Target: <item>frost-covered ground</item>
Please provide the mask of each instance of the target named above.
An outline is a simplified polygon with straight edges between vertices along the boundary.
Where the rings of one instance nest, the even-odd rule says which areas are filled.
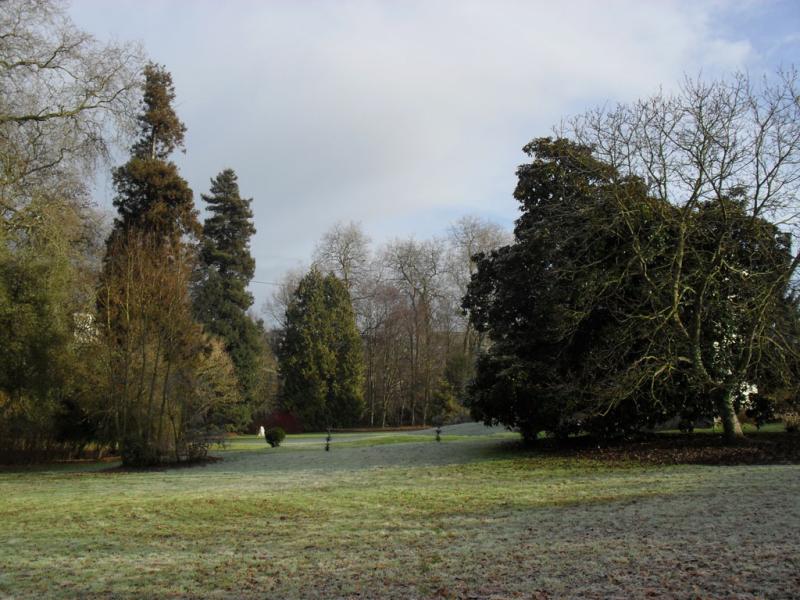
[[[109,464],[52,467],[29,472],[0,472],[0,597],[12,597],[413,598],[614,597],[791,598],[800,594],[800,465],[711,467],[707,466],[642,466],[522,452],[504,430],[485,431],[475,424],[446,428],[443,444],[434,442],[432,432],[335,435],[331,452],[324,452],[324,436],[290,437],[286,446],[271,450],[255,438],[240,438],[219,454],[225,460],[204,467],[135,473],[108,471]]]

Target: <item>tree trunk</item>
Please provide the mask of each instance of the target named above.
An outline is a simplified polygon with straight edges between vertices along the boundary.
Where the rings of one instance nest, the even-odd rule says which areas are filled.
[[[733,401],[733,392],[732,388],[726,388],[720,397],[718,408],[724,431],[724,437],[727,443],[733,443],[744,437],[742,429],[734,408]]]
[[[372,344],[368,341],[367,346],[367,354],[368,358],[367,363],[367,374],[366,387],[369,400],[369,419],[370,427],[374,427],[375,411],[376,398],[375,397],[375,379],[374,356],[374,349]]]

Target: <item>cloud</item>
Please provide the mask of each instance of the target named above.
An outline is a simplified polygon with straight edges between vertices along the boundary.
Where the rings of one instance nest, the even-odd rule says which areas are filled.
[[[360,220],[368,231],[387,232],[387,237],[446,229],[445,216],[477,211],[511,223],[517,207],[511,197],[516,166],[523,158],[519,150],[531,137],[546,134],[561,117],[607,101],[625,101],[678,82],[684,72],[725,72],[748,65],[755,51],[746,35],[716,30],[720,15],[736,6],[725,2],[474,2],[470,1],[368,2],[165,2],[117,1],[112,6],[98,0],[83,0],[72,7],[76,22],[102,36],[142,39],[154,59],[167,65],[176,80],[180,114],[188,126],[187,154],[178,161],[197,194],[208,190],[208,179],[227,166],[238,170],[242,192],[254,198],[258,235],[253,244],[261,279],[276,279],[282,270],[306,258],[320,234],[338,220]]]

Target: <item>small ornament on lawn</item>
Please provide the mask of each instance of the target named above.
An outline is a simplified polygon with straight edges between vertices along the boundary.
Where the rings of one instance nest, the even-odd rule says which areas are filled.
[[[259,428],[258,436],[262,438],[265,438],[265,429],[263,425]]]

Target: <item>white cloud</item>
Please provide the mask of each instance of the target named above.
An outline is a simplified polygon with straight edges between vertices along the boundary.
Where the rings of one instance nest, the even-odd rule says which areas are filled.
[[[428,222],[445,214],[480,211],[511,220],[517,207],[511,198],[515,166],[524,159],[519,150],[530,138],[549,133],[551,125],[564,116],[599,102],[629,100],[680,80],[682,73],[727,71],[747,65],[755,49],[746,37],[725,35],[714,30],[720,16],[734,5],[720,3],[615,1],[611,2],[273,2],[163,2],[81,0],[72,7],[76,22],[104,37],[110,30],[116,37],[142,39],[155,60],[165,63],[175,76],[180,114],[189,128],[186,156],[178,161],[198,195],[208,188],[208,179],[228,165],[238,171],[243,192],[255,198],[258,236],[253,245],[262,279],[273,279],[296,259],[305,260],[319,235],[337,220],[360,220],[368,230],[387,231],[389,218],[398,220],[396,235],[446,228],[446,223]]]

